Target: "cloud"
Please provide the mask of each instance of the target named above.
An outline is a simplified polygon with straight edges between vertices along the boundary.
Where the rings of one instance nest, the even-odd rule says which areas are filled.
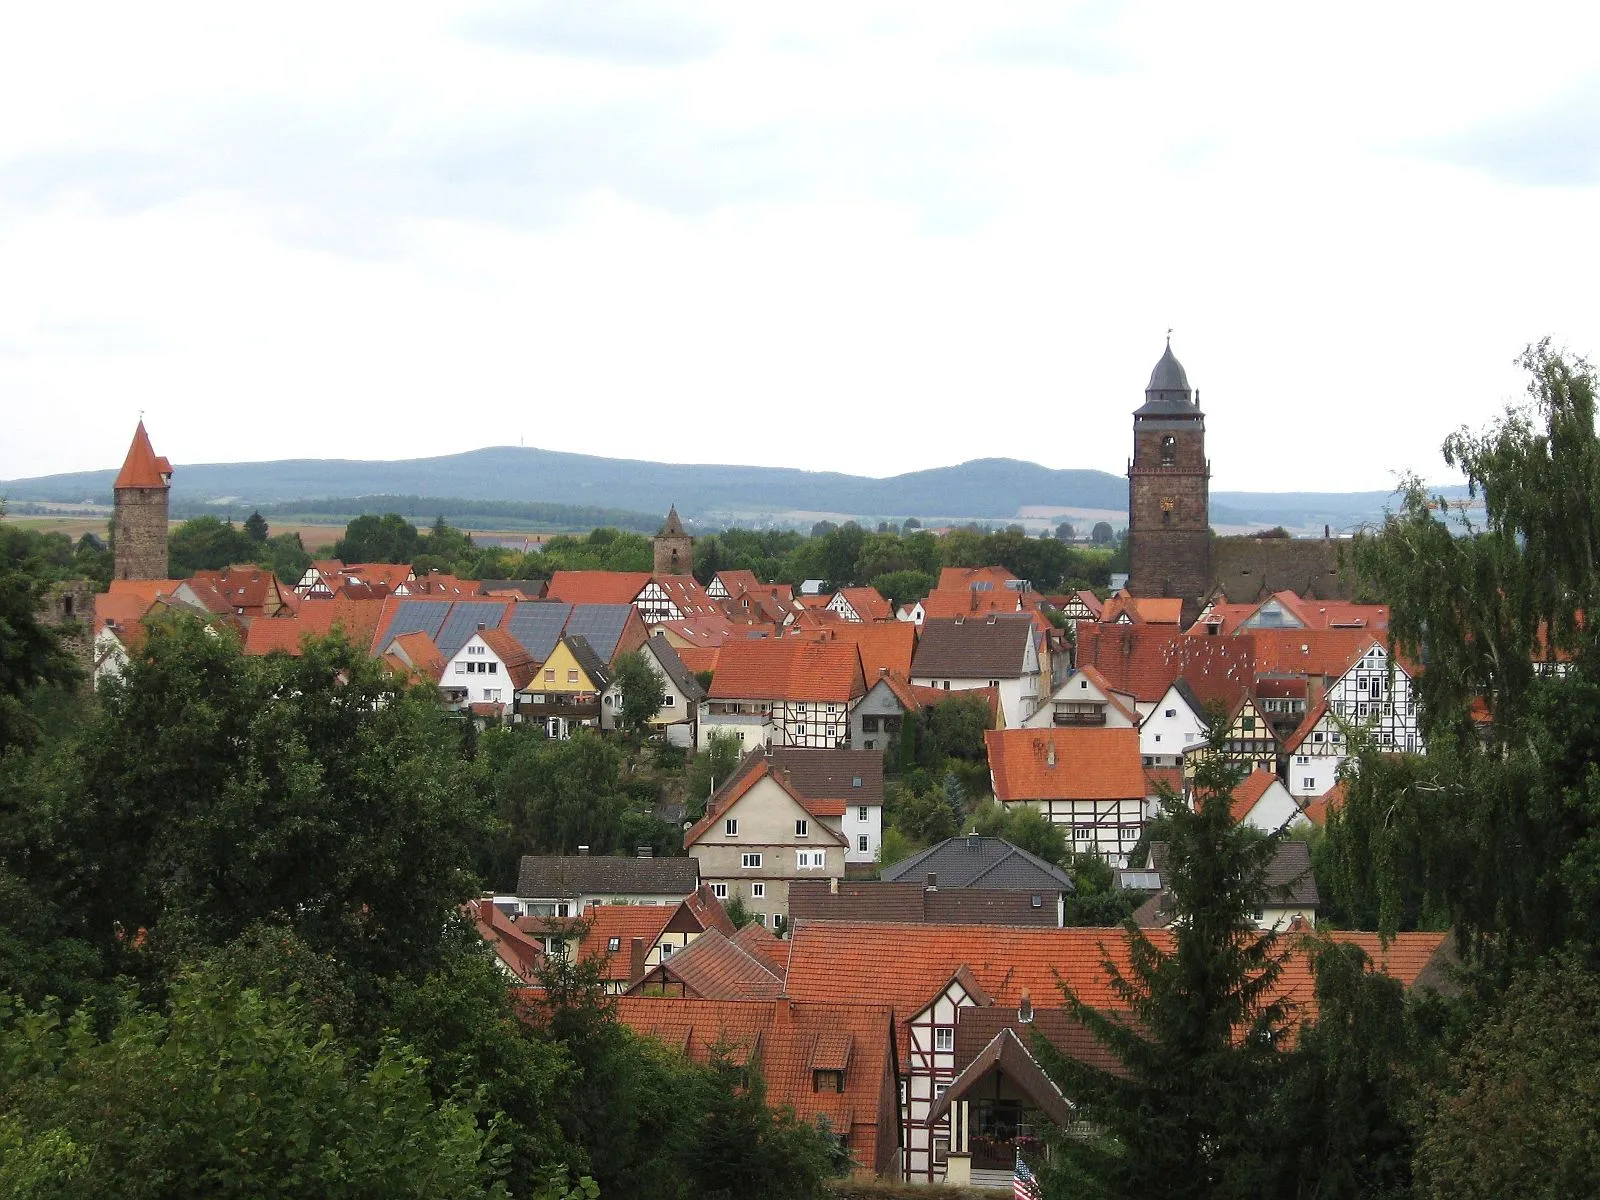
[[[1507,118],[1486,122],[1461,134],[1419,145],[1417,149],[1427,156],[1475,169],[1503,182],[1544,187],[1587,187],[1600,183],[1600,74],[1592,74],[1542,107]]]
[[[525,52],[647,66],[674,66],[709,57],[723,42],[718,30],[709,22],[689,12],[687,5],[669,5],[612,0],[601,2],[556,0],[531,6],[506,6],[478,15],[463,24],[463,32],[472,38]]]

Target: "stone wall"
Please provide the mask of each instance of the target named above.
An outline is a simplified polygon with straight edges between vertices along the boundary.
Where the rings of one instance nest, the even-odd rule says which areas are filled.
[[[1362,599],[1349,558],[1352,543],[1347,539],[1310,539],[1235,536],[1213,538],[1211,550],[1212,579],[1231,603],[1248,603],[1262,599],[1276,591],[1291,590],[1308,599]]]
[[[693,572],[693,559],[692,538],[686,535],[657,535],[653,540],[653,573],[657,575],[687,575]]]
[[[95,585],[86,579],[53,584],[45,595],[36,614],[40,624],[55,630],[62,647],[70,653],[87,676],[93,666],[93,641],[95,634]]]
[[[168,578],[168,507],[169,489],[163,488],[120,488],[115,491],[114,578],[132,580]]]

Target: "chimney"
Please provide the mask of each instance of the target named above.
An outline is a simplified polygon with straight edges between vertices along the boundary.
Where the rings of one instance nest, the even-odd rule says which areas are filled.
[[[974,828],[967,836],[967,845],[969,850],[974,851],[978,850],[980,846],[979,836]]]
[[[482,622],[478,622],[476,626],[478,632],[482,632],[486,630],[486,623]]]
[[[831,895],[838,895],[838,890],[839,880],[837,876],[829,878],[829,890]]]
[[[577,849],[579,856],[588,856],[590,852],[590,846],[586,845],[579,845]]]
[[[1047,741],[1046,761],[1049,768],[1054,768],[1056,764],[1055,744],[1053,738]]]
[[[630,960],[628,980],[630,989],[641,982],[646,972],[647,949],[643,938],[635,936],[631,939],[630,948]]]
[[[1030,992],[1025,988],[1021,993],[1018,1010],[1018,1019],[1020,1023],[1032,1023],[1034,1015],[1034,1010]]]
[[[886,677],[889,672],[889,668],[886,666],[880,666],[880,677]]]
[[[636,847],[636,851],[638,859],[649,859],[653,858],[653,846],[646,844],[641,844]]]
[[[928,872],[926,876],[926,891],[937,891],[937,874],[934,872]]]

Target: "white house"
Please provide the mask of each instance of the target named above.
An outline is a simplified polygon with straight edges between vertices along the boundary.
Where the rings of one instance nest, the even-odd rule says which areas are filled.
[[[1308,820],[1295,800],[1279,778],[1270,771],[1259,769],[1250,774],[1233,792],[1231,810],[1235,823],[1249,824],[1268,834],[1291,826],[1308,824]]]
[[[1133,728],[1140,724],[1136,701],[1132,694],[1116,691],[1094,666],[1085,666],[1073,671],[1039,708],[1022,723],[1025,728],[1050,728],[1060,726],[1085,726],[1115,728]]]
[[[1302,801],[1322,795],[1336,783],[1340,767],[1349,755],[1352,734],[1366,735],[1377,749],[1396,752],[1426,753],[1421,737],[1411,673],[1374,638],[1330,688],[1322,701],[1308,712],[1304,721],[1284,745],[1288,760],[1289,791]]]
[[[517,691],[529,683],[537,664],[521,644],[504,631],[480,627],[446,663],[439,685],[447,700],[457,705],[488,704],[508,705],[514,702]]]
[[[1180,679],[1173,683],[1156,703],[1149,707],[1140,724],[1140,752],[1144,766],[1154,768],[1177,768],[1183,766],[1183,756],[1188,750],[1205,742],[1207,733],[1203,707],[1187,683]]]
[[[700,707],[707,693],[663,635],[657,634],[649,639],[640,651],[646,664],[664,681],[665,695],[662,706],[649,723],[653,731],[663,733],[669,745],[691,748],[696,746]],[[622,696],[617,684],[611,683],[603,693],[601,723],[603,729],[612,730],[617,728],[621,716]]]
[[[954,692],[994,686],[998,690],[1006,728],[1020,728],[1039,708],[1041,668],[1031,614],[991,613],[972,618],[926,619],[912,665],[912,683]]]

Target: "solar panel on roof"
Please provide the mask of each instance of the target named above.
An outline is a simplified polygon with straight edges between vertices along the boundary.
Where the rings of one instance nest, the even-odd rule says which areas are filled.
[[[567,633],[584,637],[601,660],[610,663],[629,616],[633,610],[630,604],[603,605],[602,604],[575,606],[565,628]]]
[[[385,649],[394,638],[408,633],[419,632],[425,633],[435,639],[451,606],[451,601],[404,600],[399,605],[381,639],[380,650]]]
[[[455,655],[470,639],[480,623],[489,628],[498,628],[503,618],[506,606],[505,601],[457,601],[434,639],[440,650],[447,659]]]
[[[537,661],[542,662],[548,658],[558,642],[572,610],[572,605],[560,602],[531,602],[516,605],[504,629]]]

